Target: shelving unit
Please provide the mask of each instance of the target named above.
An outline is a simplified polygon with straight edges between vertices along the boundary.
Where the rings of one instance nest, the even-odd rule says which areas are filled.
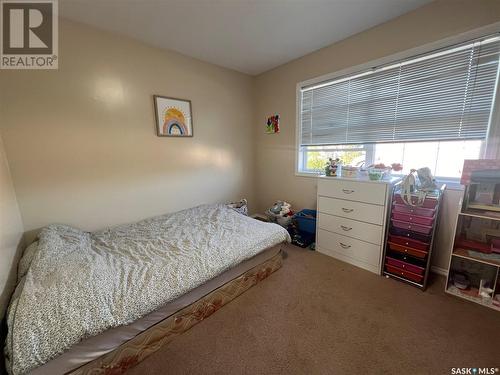
[[[386,235],[385,248],[383,262],[383,274],[387,277],[393,278],[424,290],[427,286],[427,282],[430,271],[430,261],[434,244],[434,236],[438,223],[439,214],[443,193],[447,186],[443,185],[438,189],[427,194],[422,206],[406,206],[401,200],[399,187],[394,189],[391,207],[389,214],[390,222]],[[415,203],[418,195],[413,195],[412,199]]]
[[[467,203],[470,201],[470,185],[466,185],[465,191],[459,203],[459,211],[455,225],[455,237],[452,245],[445,292],[460,298],[500,311],[500,304],[494,304],[494,297],[500,294],[500,253],[488,253],[473,250],[475,243],[485,248],[488,244],[488,238],[492,237],[497,239],[496,230],[500,236],[500,217],[498,213],[475,209],[471,209]],[[479,240],[471,241],[472,246],[464,246],[463,242],[464,236],[468,231],[473,229],[477,231],[478,227],[485,238],[484,242]],[[459,273],[470,275],[470,286],[465,289],[461,289],[455,286],[453,279],[454,275]],[[485,280],[494,291],[490,297],[484,297],[479,294],[479,285],[481,280]]]

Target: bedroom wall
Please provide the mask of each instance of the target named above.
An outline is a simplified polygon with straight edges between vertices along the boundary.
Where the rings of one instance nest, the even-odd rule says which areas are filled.
[[[257,209],[262,211],[276,200],[283,199],[292,203],[297,209],[307,207],[312,208],[316,206],[316,182],[314,178],[295,176],[295,150],[296,102],[295,91],[297,83],[309,79],[361,64],[455,35],[476,28],[500,21],[500,2],[484,0],[446,0],[431,3],[407,14],[291,62],[256,77],[256,109],[255,113],[257,176]],[[451,235],[457,203],[461,195],[460,191],[449,191],[446,195],[445,206],[438,235],[438,251],[434,254],[433,265],[439,268],[447,268]],[[268,115],[278,113],[281,117],[281,133],[276,135],[264,135],[264,122]]]
[[[10,294],[13,289],[16,275],[16,268],[14,265],[20,252],[21,242],[24,229],[15,194],[1,135],[0,136],[0,260],[0,321],[3,316],[10,297]]]
[[[253,82],[252,77],[186,57],[176,53],[154,48],[133,40],[72,22],[61,21],[59,35],[59,71],[0,71],[0,101],[5,107],[0,125],[25,230],[33,230],[55,222],[69,224],[85,230],[91,230],[174,211],[200,204],[224,201],[247,197],[253,203],[254,162],[253,106]],[[156,137],[152,94],[191,99],[193,112],[194,138]]]

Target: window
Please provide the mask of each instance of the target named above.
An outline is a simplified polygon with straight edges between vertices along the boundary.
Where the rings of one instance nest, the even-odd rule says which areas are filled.
[[[304,148],[300,154],[302,158],[299,170],[310,173],[323,173],[325,165],[329,158],[340,158],[345,165],[361,166],[382,163],[389,165],[393,163],[400,163],[404,166],[402,173],[407,175],[412,167],[428,166],[435,176],[447,179],[458,179],[462,174],[463,160],[479,158],[484,142],[480,140],[467,140],[465,141],[423,142],[399,143],[387,143],[352,146],[309,146]]]
[[[300,170],[307,172],[313,172],[315,173],[324,171],[325,165],[329,158],[340,158],[344,164],[351,165],[360,166],[365,163],[366,157],[366,147],[363,145],[356,145],[354,146],[346,145],[344,146],[309,146],[305,148],[301,154],[303,159],[299,161]]]
[[[411,169],[428,166],[437,177],[456,178],[460,176],[464,158],[480,158],[488,132],[498,81],[500,46],[500,36],[492,36],[451,47],[332,80],[302,87],[298,92],[299,114],[299,145],[298,170],[302,172],[320,172],[329,157],[340,157],[345,164],[354,165],[398,162],[403,164],[405,174]]]

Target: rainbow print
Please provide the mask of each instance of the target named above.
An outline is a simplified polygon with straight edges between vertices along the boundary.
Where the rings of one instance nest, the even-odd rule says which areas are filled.
[[[156,132],[159,137],[193,137],[193,132],[192,113],[190,100],[174,98],[156,95],[153,95],[154,100],[156,127]]]
[[[176,108],[168,108],[165,112],[164,118],[163,129],[163,134],[174,135],[188,135],[188,129],[186,125],[186,121],[183,112]]]

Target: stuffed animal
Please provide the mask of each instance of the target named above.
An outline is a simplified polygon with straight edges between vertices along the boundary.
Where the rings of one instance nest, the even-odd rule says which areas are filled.
[[[236,202],[232,202],[227,204],[228,207],[232,208],[238,212],[244,215],[248,216],[247,200],[245,199],[241,199],[240,201]]]
[[[278,201],[268,210],[272,213],[276,215],[283,216],[287,215],[291,210],[291,204],[288,203],[284,201]]]

